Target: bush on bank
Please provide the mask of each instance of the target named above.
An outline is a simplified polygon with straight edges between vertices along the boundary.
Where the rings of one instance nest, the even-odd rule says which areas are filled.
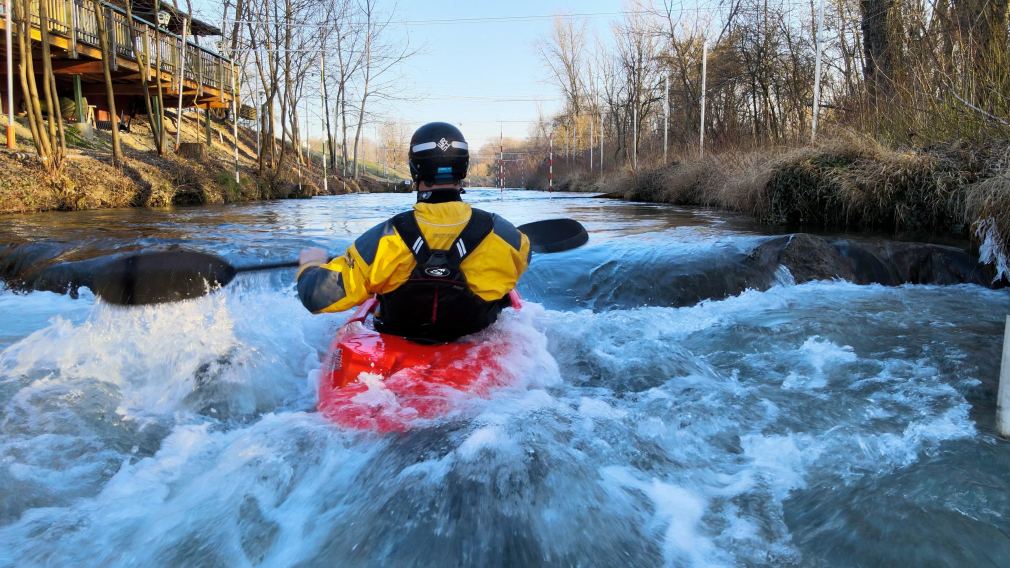
[[[632,200],[713,207],[747,213],[767,224],[827,229],[872,230],[909,233],[956,234],[975,238],[983,261],[996,264],[1001,277],[1007,277],[1008,239],[1010,235],[1010,142],[1005,140],[977,143],[956,142],[919,149],[897,150],[884,147],[870,139],[851,135],[842,135],[823,143],[798,148],[724,153],[674,163],[634,175],[629,174],[617,182],[616,195]]]

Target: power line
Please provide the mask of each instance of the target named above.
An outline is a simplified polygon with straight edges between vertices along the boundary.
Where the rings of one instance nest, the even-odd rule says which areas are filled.
[[[479,23],[496,23],[525,22],[541,20],[586,18],[610,16],[624,16],[652,14],[654,12],[644,11],[621,11],[617,12],[595,12],[560,14],[532,14],[512,16],[493,16],[466,18],[455,18],[416,20],[391,20],[381,24],[386,25],[418,26],[431,25]],[[276,21],[268,18],[249,20],[224,19],[225,24],[270,24]],[[289,27],[307,27],[318,28],[327,26],[326,22],[314,23],[307,23],[281,22],[282,25]],[[370,25],[366,22],[343,22],[340,27],[365,27]],[[700,9],[686,9],[683,11],[700,11]]]
[[[483,102],[554,102],[561,101],[563,97],[542,97],[534,98],[479,96],[451,95],[428,95],[419,97],[411,96],[406,98],[413,101],[448,100],[470,101]]]
[[[664,12],[657,10],[629,10],[613,12],[591,12],[548,14],[530,14],[510,16],[492,16],[465,18],[454,18],[415,20],[391,20],[381,25],[391,25],[414,26],[477,23],[497,23],[526,22],[542,20],[588,18],[614,16],[628,16],[647,15],[663,18],[667,16]],[[290,28],[334,28],[333,23],[321,22],[311,23],[307,22],[279,21],[268,18],[257,19],[220,19],[225,24],[256,24],[279,25]],[[727,9],[721,6],[707,7],[697,6],[680,8],[671,12],[675,14],[694,13],[705,13],[716,14]],[[800,0],[794,1],[783,1],[772,7],[778,8],[797,7],[809,8],[809,3]],[[368,27],[368,22],[342,22],[339,27]],[[209,18],[198,10],[193,10],[202,17]]]

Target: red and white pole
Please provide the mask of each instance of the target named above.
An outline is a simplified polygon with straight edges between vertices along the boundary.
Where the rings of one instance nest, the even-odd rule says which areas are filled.
[[[553,129],[550,134],[549,155],[548,163],[549,169],[548,175],[549,185],[548,190],[552,193],[553,185]]]

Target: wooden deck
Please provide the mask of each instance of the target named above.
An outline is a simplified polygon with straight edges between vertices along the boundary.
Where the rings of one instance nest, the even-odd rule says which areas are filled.
[[[110,62],[116,98],[143,95],[137,53],[150,64],[149,88],[153,93],[160,80],[167,107],[176,107],[180,89],[179,68],[185,69],[181,85],[184,107],[231,108],[234,87],[232,64],[230,60],[187,41],[184,47],[180,37],[162,28],[156,32],[155,24],[134,16],[132,24],[136,41],[131,44],[126,13],[118,7],[103,3],[101,17],[105,17],[115,57]],[[47,2],[50,19],[48,23],[53,67],[62,96],[72,96],[77,89],[94,104],[101,106],[105,95],[101,52],[98,38],[97,15],[91,0],[40,0]],[[36,58],[41,59],[39,11],[36,2],[33,11],[32,37],[36,42]],[[5,5],[0,1],[0,31],[5,27]],[[156,69],[158,51],[162,58],[160,76]],[[7,72],[0,63],[0,74]],[[77,86],[69,83],[78,80]]]

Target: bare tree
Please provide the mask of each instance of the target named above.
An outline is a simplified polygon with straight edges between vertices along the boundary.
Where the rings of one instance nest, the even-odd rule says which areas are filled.
[[[337,12],[336,23],[337,27],[335,44],[338,67],[336,77],[337,91],[335,112],[338,118],[341,140],[341,174],[346,177],[348,173],[349,156],[348,145],[348,117],[351,110],[348,105],[349,95],[352,81],[358,74],[364,60],[364,50],[359,48],[366,34],[361,31],[361,26],[352,26],[348,20],[350,12],[347,8],[349,2],[344,2],[341,10]]]
[[[55,173],[60,170],[65,152],[65,137],[59,101],[51,61],[49,46],[49,16],[47,3],[43,1],[39,7],[40,37],[42,48],[42,74],[43,84],[42,95],[46,98],[40,99],[35,73],[35,67],[32,53],[31,22],[32,4],[31,0],[18,0],[14,3],[14,16],[17,29],[19,56],[18,70],[23,95],[28,112],[28,120],[37,154],[49,172]],[[44,103],[48,120],[44,120],[42,110]]]
[[[149,42],[145,31],[142,48],[135,53],[138,64],[145,106],[156,150],[159,155],[163,155],[163,146],[164,138],[162,128],[163,122],[160,115],[156,117],[152,103],[149,87],[150,61],[148,46]],[[132,9],[132,0],[126,0],[125,5],[128,23],[127,27],[131,45],[136,49],[137,41]],[[159,64],[155,78],[159,85],[161,81]],[[161,47],[156,35],[155,45]]]
[[[356,180],[359,176],[358,150],[366,117],[366,109],[369,99],[389,96],[396,91],[396,82],[393,73],[399,65],[415,53],[408,44],[398,44],[389,40],[387,32],[393,14],[382,16],[376,11],[377,0],[363,0],[359,5],[359,14],[364,26],[364,53],[361,67],[362,81],[359,92],[357,121],[354,140],[354,150],[352,175]]]
[[[864,66],[863,71],[869,96],[875,105],[879,98],[886,98],[891,89],[891,83],[895,69],[895,52],[888,24],[888,20],[897,0],[860,0],[861,14],[861,30],[863,38]]]
[[[585,59],[582,54],[585,45],[586,27],[585,22],[576,22],[573,18],[557,16],[554,21],[550,38],[542,42],[538,48],[541,57],[550,71],[555,82],[564,95],[566,108],[575,115],[581,114],[582,102],[586,88],[585,71]]]
[[[108,108],[110,116],[112,139],[113,163],[118,166],[123,163],[123,154],[120,142],[118,118],[115,102],[115,95],[111,77],[110,58],[117,56],[110,42],[105,15],[105,6],[97,0],[92,0],[92,5],[97,16],[97,24],[100,46],[102,54],[102,62]]]

